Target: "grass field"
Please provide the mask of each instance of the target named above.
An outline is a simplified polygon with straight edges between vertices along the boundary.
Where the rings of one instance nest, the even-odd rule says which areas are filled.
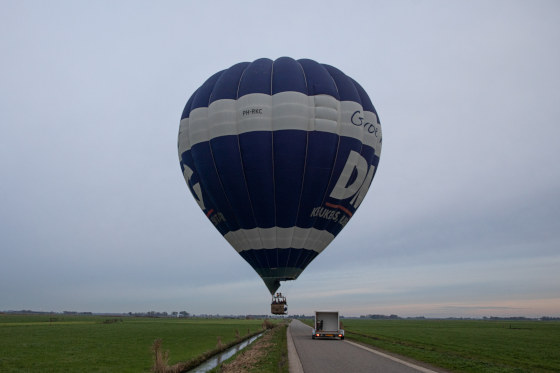
[[[0,314],[0,372],[149,372],[153,363],[152,345],[155,339],[162,338],[162,350],[169,350],[169,364],[186,361],[215,348],[220,335],[223,345],[236,340],[236,329],[241,336],[262,329],[262,320],[216,319],[137,318],[133,317],[119,318],[115,320],[111,317],[67,316],[55,315],[57,321],[50,322],[48,315],[41,316],[29,315],[22,316]]]
[[[560,322],[521,321],[431,320],[387,320],[343,319],[346,337],[361,342],[438,366],[456,372],[560,372]]]
[[[236,330],[242,336],[260,330],[263,320],[145,318],[125,317],[121,318],[55,315],[56,321],[49,321],[50,316],[24,316],[0,314],[0,372],[149,372],[153,363],[152,343],[159,338],[163,340],[162,349],[169,351],[169,364],[187,361],[215,348],[218,335],[224,345],[236,339]],[[520,321],[432,320],[389,320],[343,319],[347,337],[379,348],[433,364],[454,372],[560,372],[560,322]],[[285,333],[279,333],[275,339],[274,348],[270,348],[267,357],[258,368],[262,371],[277,371],[278,363],[285,352]]]

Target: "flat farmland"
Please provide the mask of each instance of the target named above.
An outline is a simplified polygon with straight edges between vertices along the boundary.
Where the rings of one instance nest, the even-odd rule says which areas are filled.
[[[560,321],[507,321],[465,320],[382,320],[360,319],[342,319],[347,338],[354,340],[456,372],[560,372]]]
[[[153,363],[152,345],[155,339],[162,339],[162,349],[169,352],[169,364],[187,361],[215,348],[219,337],[224,345],[237,339],[237,334],[242,336],[262,329],[262,320],[220,319],[195,319],[119,317],[43,315],[14,315],[0,314],[0,372],[84,372],[149,372]]]

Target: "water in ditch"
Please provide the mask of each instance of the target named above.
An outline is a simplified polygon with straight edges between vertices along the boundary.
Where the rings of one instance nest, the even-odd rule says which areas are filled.
[[[204,373],[214,368],[240,351],[246,347],[263,334],[261,333],[246,340],[226,350],[221,353],[214,356],[197,367],[192,369],[187,372],[189,373]]]

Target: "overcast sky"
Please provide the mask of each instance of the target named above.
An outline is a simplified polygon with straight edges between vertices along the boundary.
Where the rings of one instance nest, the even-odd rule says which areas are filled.
[[[297,280],[283,284],[291,313],[312,313],[314,309],[339,309],[344,315],[383,314],[439,316],[560,316],[560,4],[557,0],[495,1],[246,1],[2,1],[0,10],[0,310],[85,311],[186,311],[197,314],[267,314],[271,298],[262,280],[208,222],[189,192],[178,165],[177,142],[180,115],[188,98],[211,74],[242,61],[277,57],[309,58],[338,67],[366,88],[379,114],[385,138],[379,168],[369,193],[352,220],[325,251],[313,261]]]

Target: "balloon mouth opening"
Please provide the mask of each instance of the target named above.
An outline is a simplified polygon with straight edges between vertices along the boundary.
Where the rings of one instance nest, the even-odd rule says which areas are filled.
[[[281,268],[255,268],[256,271],[263,280],[271,295],[274,295],[278,288],[281,286],[280,281],[284,281],[295,280],[300,275],[303,270],[302,268],[290,267],[283,267]]]
[[[280,286],[281,286],[280,281],[284,281],[295,280],[295,278],[280,278],[282,279],[274,278],[263,278],[263,280],[269,291],[271,295],[274,295]]]
[[[302,268],[292,267],[268,268],[256,267],[258,268],[253,267],[265,284],[269,291],[271,295],[274,295],[280,286],[281,286],[280,281],[286,281],[293,280],[297,279],[303,270]]]

